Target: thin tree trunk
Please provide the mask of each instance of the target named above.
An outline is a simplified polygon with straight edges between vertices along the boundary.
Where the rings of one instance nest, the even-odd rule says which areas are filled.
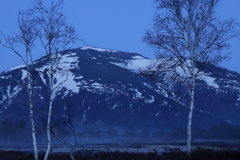
[[[71,150],[70,155],[72,159],[73,160],[75,160],[73,156],[73,151],[74,151],[77,144],[77,138],[75,130],[75,128],[73,133],[74,135],[75,144],[72,144],[72,146]]]
[[[46,153],[44,159],[44,160],[48,160],[48,157],[50,153],[51,149],[51,143],[50,128],[51,123],[52,109],[52,99],[50,100],[49,109],[48,115],[47,128],[47,140],[48,144]]]
[[[193,104],[192,103],[194,102],[191,102],[191,105],[189,111],[188,118],[187,133],[187,153],[189,154],[191,152],[191,148],[192,134],[191,128],[192,126],[192,120],[193,108]]]
[[[38,151],[36,138],[35,125],[34,119],[33,116],[33,111],[34,113],[33,108],[34,108],[32,98],[32,87],[33,89],[32,76],[30,72],[28,73],[30,73],[29,80],[28,88],[29,92],[29,101],[30,117],[31,124],[32,136],[33,143],[34,153],[34,160],[38,160]],[[29,69],[28,70],[29,72]]]
[[[50,126],[51,128],[51,124],[52,108],[54,96],[53,93],[54,95],[53,88],[53,72],[51,68],[49,79],[50,83],[50,97],[49,110],[48,114],[47,127],[47,139],[48,143],[47,150],[44,157],[44,160],[48,160],[48,157],[50,153],[51,149],[51,130]]]
[[[75,150],[76,144],[74,144],[74,146],[73,144],[70,152],[70,156],[72,160],[75,160],[73,156],[73,151]]]
[[[30,116],[31,124],[32,132],[32,136],[34,151],[34,160],[38,160],[38,151],[36,139],[35,125],[33,117],[33,109],[34,108],[30,107]]]
[[[192,119],[194,106],[195,92],[195,79],[194,76],[192,81],[193,85],[192,83],[191,96],[191,101],[189,111],[188,118],[187,133],[187,153],[190,154],[191,150],[192,134]]]

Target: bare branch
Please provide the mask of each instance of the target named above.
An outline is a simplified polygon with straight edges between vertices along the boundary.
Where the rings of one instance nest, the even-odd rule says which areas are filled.
[[[233,20],[218,20],[215,15],[215,9],[220,0],[154,0],[157,4],[157,11],[154,20],[153,30],[148,30],[143,37],[143,41],[156,50],[160,59],[157,59],[158,62],[149,70],[144,71],[144,74],[151,77],[152,79],[160,81],[162,88],[175,101],[181,105],[186,106],[186,101],[189,101],[188,142],[188,154],[190,151],[192,112],[194,108],[195,88],[197,84],[197,80],[204,74],[204,69],[208,66],[217,65],[230,56],[221,52],[230,47],[229,40],[239,36],[240,32],[235,29],[240,25]],[[183,94],[176,98],[176,90],[179,88],[189,94]]]

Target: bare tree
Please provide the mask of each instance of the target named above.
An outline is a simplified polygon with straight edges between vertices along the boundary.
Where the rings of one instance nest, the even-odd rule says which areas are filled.
[[[33,75],[34,73],[34,67],[32,55],[32,50],[34,46],[34,43],[37,37],[38,30],[36,21],[33,18],[33,10],[28,10],[24,11],[19,11],[18,14],[18,21],[19,33],[12,37],[5,37],[1,31],[0,35],[4,41],[4,42],[0,41],[0,44],[5,47],[13,51],[16,55],[20,57],[23,62],[26,66],[27,74],[27,80],[25,80],[25,89],[27,94],[28,100],[28,104],[26,104],[30,111],[30,115],[31,127],[33,143],[34,153],[34,159],[37,160],[38,158],[38,153],[36,137],[35,129],[34,112],[34,86],[35,80]],[[23,45],[25,49],[25,55],[20,52],[16,50],[16,44],[20,44],[19,43]]]
[[[215,12],[215,9],[221,0],[154,0],[157,4],[157,11],[154,20],[153,30],[148,30],[142,40],[152,47],[157,50],[157,59],[149,71],[143,72],[157,80],[161,80],[160,86],[166,89],[166,93],[173,99],[182,105],[186,106],[189,109],[187,131],[187,150],[189,154],[191,151],[191,143],[192,135],[191,131],[193,110],[194,109],[195,89],[197,84],[197,80],[202,79],[204,74],[203,69],[207,66],[220,64],[219,63],[223,60],[229,57],[229,54],[224,51],[230,47],[229,40],[239,35],[239,32],[235,28],[239,26],[233,19],[221,20],[217,19]],[[180,96],[176,95],[174,91],[175,87],[180,87],[185,93]]]
[[[74,113],[70,110],[72,110],[72,105],[68,104],[65,108],[66,114],[63,120],[62,121],[65,127],[72,133],[74,140],[74,142],[68,142],[64,140],[64,139],[59,136],[58,135],[54,130],[54,126],[53,128],[52,126],[50,130],[53,136],[64,144],[69,145],[71,145],[72,146],[70,152],[71,159],[74,160],[73,151],[74,151],[77,144],[78,144],[77,142],[77,138],[76,131],[74,123],[76,117]],[[55,127],[57,127],[56,125]],[[61,123],[61,120],[60,121]]]
[[[36,19],[40,26],[40,31],[38,36],[45,51],[46,56],[48,60],[47,66],[45,70],[47,74],[48,78],[47,86],[49,91],[49,100],[50,98],[48,109],[49,109],[48,113],[47,126],[47,137],[48,145],[44,160],[47,160],[51,149],[51,133],[50,135],[51,127],[51,120],[53,109],[53,103],[57,93],[57,89],[63,84],[63,82],[67,80],[67,70],[60,69],[59,66],[60,60],[64,53],[66,53],[68,48],[70,44],[75,42],[77,40],[77,36],[74,28],[66,23],[66,19],[63,13],[63,7],[62,9],[63,2],[60,0],[58,1],[52,0],[49,7],[43,4],[44,3],[40,0],[35,3],[34,8],[36,12]],[[66,79],[60,82],[57,76],[55,76],[61,72],[64,77],[65,74]]]

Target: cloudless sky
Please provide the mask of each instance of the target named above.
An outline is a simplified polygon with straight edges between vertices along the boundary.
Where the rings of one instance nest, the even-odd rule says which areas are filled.
[[[74,26],[80,38],[86,40],[85,44],[79,42],[72,46],[74,48],[80,47],[85,45],[89,45],[102,48],[119,50],[129,52],[139,53],[148,58],[154,58],[155,54],[151,48],[147,47],[145,43],[141,42],[145,31],[153,26],[153,20],[155,9],[153,0],[64,0],[64,12],[68,23]],[[0,0],[0,30],[7,36],[18,32],[17,23],[17,11],[30,7],[34,0]],[[220,5],[217,9],[217,15],[223,19],[230,18],[237,20],[240,24],[240,0],[222,0]],[[230,41],[232,46],[230,50],[232,58],[225,62],[223,62],[221,66],[240,73],[240,39],[235,39]],[[20,64],[23,64],[19,57],[18,57],[11,51],[1,46],[0,47],[0,72]],[[40,58],[44,54],[37,46],[34,52],[34,59]],[[44,2],[48,2],[51,0],[44,0]],[[21,47],[17,48],[21,51]]]

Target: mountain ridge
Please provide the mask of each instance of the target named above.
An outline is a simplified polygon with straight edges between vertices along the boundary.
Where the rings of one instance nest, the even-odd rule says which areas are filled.
[[[56,93],[55,106],[58,106],[54,114],[60,117],[64,114],[64,109],[66,106],[65,100],[73,106],[73,112],[77,114],[76,120],[79,125],[85,124],[108,125],[124,127],[130,123],[134,126],[141,126],[147,123],[150,127],[157,128],[163,128],[186,127],[187,121],[187,109],[170,99],[164,92],[157,83],[152,81],[148,78],[144,77],[139,73],[139,69],[144,69],[151,60],[139,54],[93,47],[92,45],[68,50],[67,53],[62,56],[59,64],[63,71],[68,70],[68,76],[66,81],[60,87]],[[209,127],[223,120],[233,124],[240,124],[240,119],[237,113],[240,111],[240,74],[220,67],[213,66],[212,68],[206,71],[205,79],[201,80],[196,90],[196,107],[194,111],[193,121],[193,125],[204,127]],[[21,65],[0,73],[0,110],[2,117],[10,117],[13,119],[19,118],[19,113],[14,113],[14,111],[19,112],[28,117],[28,110],[22,106],[22,102],[26,103],[26,97],[21,86],[24,82],[26,78],[25,66]],[[39,78],[37,80],[38,86],[36,86],[36,101],[35,105],[36,119],[40,118],[46,114],[48,98],[46,93],[47,89],[46,85],[47,81],[46,66],[47,62],[45,56],[33,62],[36,74]],[[65,80],[64,76],[61,76],[62,72],[56,72],[57,81],[61,81]]]

